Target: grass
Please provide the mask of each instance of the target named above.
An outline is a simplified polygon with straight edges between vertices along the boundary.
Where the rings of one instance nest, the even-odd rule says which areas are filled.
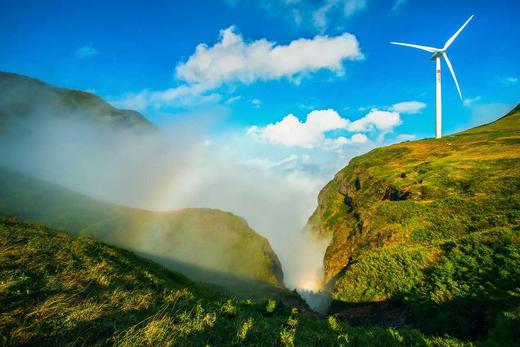
[[[269,346],[275,345],[290,346],[396,346],[400,345],[419,346],[470,346],[471,344],[448,337],[428,337],[413,329],[353,328],[333,317],[321,318],[295,307],[290,307],[273,299],[268,301],[252,301],[223,296],[209,289],[198,285],[183,276],[124,250],[98,242],[89,237],[75,236],[38,225],[19,222],[12,218],[0,220],[0,344],[52,346],[58,345],[181,346],[217,345],[221,346],[244,345]],[[510,323],[506,317],[503,326]]]
[[[422,270],[426,269],[428,262],[428,254],[427,250],[421,249],[411,249],[403,247],[397,247],[393,248],[378,248],[372,252],[368,252],[366,256],[362,256],[359,260],[350,264],[345,274],[336,281],[332,293],[332,299],[350,302],[363,302],[375,300],[379,301],[388,299],[397,293],[403,292],[405,293],[412,289],[415,283],[419,282],[423,276]]]
[[[283,275],[279,261],[267,240],[250,228],[245,220],[233,214],[213,209],[187,209],[169,212],[155,212],[125,207],[97,200],[53,184],[6,169],[0,168],[0,215],[15,215],[21,220],[41,223],[48,226],[80,234],[93,236],[97,239],[139,252],[171,268],[184,273],[197,280],[212,282],[233,290],[238,293],[251,292],[249,282],[241,286],[241,282],[257,281],[259,288],[275,287],[283,289]]]
[[[489,334],[493,335],[500,317],[507,320],[508,312],[515,312],[520,304],[520,243],[520,229],[497,228],[496,230],[474,233],[456,241],[443,243],[443,254],[435,264],[427,269],[425,279],[409,292],[405,300],[408,304],[412,315],[425,332],[442,332],[475,338],[483,338]],[[510,336],[518,331],[520,327],[519,321],[510,320],[516,324],[504,336]],[[457,320],[449,319],[456,311]]]
[[[403,304],[407,315],[407,323],[429,333],[452,335],[482,341],[491,336],[501,336],[510,343],[518,327],[518,292],[520,272],[518,233],[520,224],[520,105],[496,122],[436,140],[430,139],[402,143],[374,150],[354,159],[329,182],[319,194],[318,207],[309,220],[309,225],[319,235],[332,237],[332,241],[326,252],[324,265],[334,300],[348,304],[361,303],[374,303],[386,300]],[[342,305],[333,305],[341,309]]]
[[[64,119],[77,119],[89,122],[93,121],[108,127],[120,127],[142,132],[153,132],[157,130],[143,115],[134,111],[117,109],[93,94],[82,91],[58,88],[38,80],[17,74],[0,71],[0,102],[4,116],[5,122],[0,122],[0,132],[13,124],[13,120],[22,119],[29,122],[33,116],[40,117],[42,112],[62,115]],[[27,95],[32,96],[27,99]]]

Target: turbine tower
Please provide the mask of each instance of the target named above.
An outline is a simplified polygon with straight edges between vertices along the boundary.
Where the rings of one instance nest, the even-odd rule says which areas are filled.
[[[441,138],[442,120],[442,106],[441,83],[441,57],[443,57],[452,75],[460,97],[462,101],[462,95],[451,63],[446,52],[448,48],[454,41],[461,32],[472,19],[473,15],[448,39],[443,48],[439,48],[396,42],[389,42],[392,44],[405,46],[415,48],[429,52],[433,54],[430,60],[435,61],[436,63],[436,101],[435,105],[436,115],[435,127],[436,131],[436,138]]]

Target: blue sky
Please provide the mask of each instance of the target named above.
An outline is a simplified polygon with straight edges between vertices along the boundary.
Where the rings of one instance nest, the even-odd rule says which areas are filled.
[[[460,100],[449,72],[443,64],[443,92],[444,132],[448,133],[497,118],[519,101],[520,68],[517,62],[520,54],[520,30],[517,24],[520,3],[511,0],[483,1],[354,0],[216,1],[5,1],[0,2],[0,69],[35,77],[59,86],[91,91],[117,106],[137,109],[159,126],[181,120],[212,119],[206,130],[207,141],[242,147],[242,159],[271,166],[291,158],[299,158],[300,167],[318,167],[325,162],[331,163],[325,174],[329,175],[353,155],[381,144],[433,136],[434,66],[426,52],[390,45],[388,41],[401,41],[440,47],[472,13],[476,16],[448,51],[465,100]],[[218,48],[226,37],[233,42],[229,46]],[[312,121],[305,122],[307,114],[316,111]],[[195,48],[201,44],[206,44],[198,56]],[[404,102],[399,109],[392,106]]]

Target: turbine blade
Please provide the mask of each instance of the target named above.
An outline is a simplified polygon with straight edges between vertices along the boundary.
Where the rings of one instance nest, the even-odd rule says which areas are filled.
[[[443,56],[449,69],[451,73],[455,83],[461,100],[462,100],[462,96],[460,88],[458,83],[451,63],[446,53],[444,53]]]
[[[441,50],[436,48],[425,46],[418,45],[412,44],[403,43],[397,42],[391,42],[389,43],[396,45],[400,45],[415,48],[423,50],[431,53],[435,53],[441,51]]]
[[[471,15],[468,20],[464,23],[454,35],[448,39],[443,48],[443,50],[445,50],[450,46],[460,33],[472,19],[474,16],[475,15]]]

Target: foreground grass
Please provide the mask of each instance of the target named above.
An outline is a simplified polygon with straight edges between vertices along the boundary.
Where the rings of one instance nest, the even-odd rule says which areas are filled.
[[[359,329],[348,326],[331,317],[324,319],[273,300],[258,302],[224,297],[179,275],[126,251],[96,241],[87,237],[76,237],[38,225],[21,223],[14,220],[0,220],[0,345],[119,345],[123,346],[166,345],[194,346],[205,345],[229,345],[340,346],[455,346],[470,345],[447,337],[443,338],[427,337],[415,330],[403,329],[398,330],[377,328]]]

